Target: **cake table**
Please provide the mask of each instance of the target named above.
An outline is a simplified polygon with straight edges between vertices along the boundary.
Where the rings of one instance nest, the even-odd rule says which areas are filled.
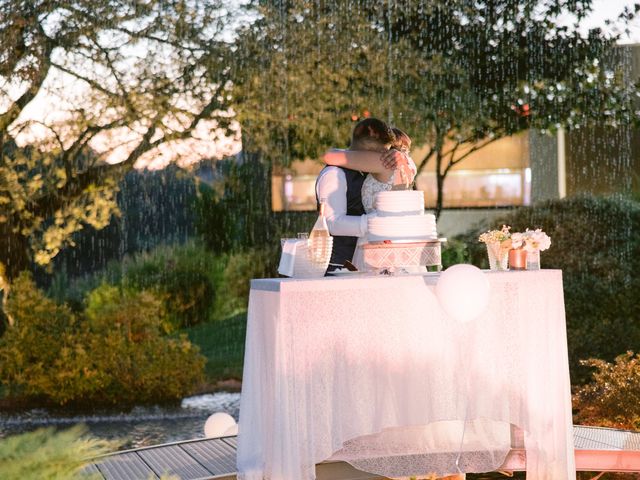
[[[561,271],[554,270],[487,273],[491,287],[490,310],[475,321],[461,325],[444,314],[433,291],[439,274],[375,277],[358,276],[307,280],[283,279],[254,280],[251,285],[239,427],[238,478],[242,480],[314,480],[316,463],[332,458],[345,460],[362,470],[390,476],[463,471],[491,471],[500,466],[510,447],[510,434],[514,429],[524,432],[528,480],[563,480],[575,478],[570,391]]]

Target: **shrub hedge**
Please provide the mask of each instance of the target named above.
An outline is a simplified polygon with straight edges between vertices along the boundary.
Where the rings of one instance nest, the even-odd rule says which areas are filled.
[[[115,450],[119,445],[115,442],[96,439],[87,435],[86,427],[76,426],[59,432],[52,428],[42,429],[0,439],[0,471],[3,479],[38,480],[44,479],[67,480],[76,480],[82,478],[94,478],[83,474],[82,469],[88,465],[91,459]]]
[[[164,335],[162,326],[165,316],[162,302],[150,291],[130,292],[108,285],[102,285],[88,295],[85,310],[78,314],[63,305],[58,305],[35,286],[30,274],[24,272],[14,282],[7,307],[17,322],[0,338],[0,385],[9,397],[61,405],[70,404],[95,405],[146,403],[177,400],[192,392],[203,380],[204,359],[185,336],[171,338]]]
[[[126,258],[122,265],[122,285],[128,289],[141,290],[150,289],[163,299],[165,307],[173,328],[181,328],[207,321],[217,293],[216,285],[224,267],[222,260],[194,242],[183,245],[157,247],[149,252],[142,253]]]
[[[162,300],[166,312],[164,328],[168,331],[190,326],[209,320],[225,265],[225,257],[212,254],[195,241],[184,244],[162,245],[149,251],[125,256],[121,261],[109,263],[104,270],[88,275],[71,279],[62,271],[55,274],[48,289],[48,294],[58,302],[67,304],[76,312],[81,312],[85,305],[87,293],[104,283],[113,284],[132,291],[150,290]]]
[[[574,420],[577,423],[635,430],[640,430],[640,355],[634,355],[631,351],[617,357],[612,363],[597,359],[592,359],[581,362],[586,366],[595,368],[591,382],[580,387],[573,396],[573,402],[575,411]]]

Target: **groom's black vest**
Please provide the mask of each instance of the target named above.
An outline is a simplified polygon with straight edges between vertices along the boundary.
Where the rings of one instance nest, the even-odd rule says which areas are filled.
[[[362,201],[361,191],[363,183],[365,179],[365,175],[361,172],[340,167],[336,167],[341,169],[345,175],[346,179],[347,189],[346,195],[347,199],[347,215],[354,216],[361,216],[365,213]],[[327,271],[328,273],[343,265],[346,260],[352,261],[357,242],[358,237],[342,236],[333,236],[333,249],[329,267]],[[317,197],[317,188],[316,190],[316,198],[319,209],[319,200]]]

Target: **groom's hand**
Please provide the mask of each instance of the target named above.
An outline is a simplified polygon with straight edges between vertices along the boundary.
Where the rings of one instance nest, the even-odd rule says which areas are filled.
[[[402,151],[391,149],[381,155],[381,160],[384,167],[388,169],[392,170],[404,165],[408,165],[408,161],[406,156]]]

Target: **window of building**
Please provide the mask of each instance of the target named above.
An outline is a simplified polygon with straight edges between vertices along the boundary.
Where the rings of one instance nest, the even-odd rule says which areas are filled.
[[[529,164],[529,137],[527,132],[518,135],[501,139],[475,152],[450,171],[445,180],[444,208],[465,208],[526,205],[531,203],[531,172]],[[311,160],[300,162],[294,162],[290,169],[276,173],[272,180],[272,206],[274,211],[303,211],[316,210],[315,181],[323,165]],[[434,208],[436,201],[436,177],[433,158],[422,170],[416,179],[416,188],[425,192],[425,208]],[[420,159],[425,153],[419,149],[412,153],[413,159]]]

